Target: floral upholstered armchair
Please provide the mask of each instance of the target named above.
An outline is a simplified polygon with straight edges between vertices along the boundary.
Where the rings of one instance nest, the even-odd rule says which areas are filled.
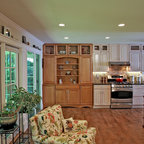
[[[73,120],[73,118],[65,119],[64,119],[61,106],[59,105],[55,105],[51,107],[49,107],[47,108],[41,111],[41,112],[30,118],[30,121],[32,133],[32,139],[35,144],[95,144],[95,139],[96,129],[93,127],[87,128],[87,124],[88,124],[86,120]]]

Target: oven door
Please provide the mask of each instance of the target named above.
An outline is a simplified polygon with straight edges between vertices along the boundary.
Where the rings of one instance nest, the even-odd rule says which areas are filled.
[[[111,94],[111,98],[118,99],[132,99],[133,94],[132,91],[112,91]]]

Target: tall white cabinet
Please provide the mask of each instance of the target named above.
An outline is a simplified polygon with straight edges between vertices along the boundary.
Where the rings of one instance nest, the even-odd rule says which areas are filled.
[[[130,63],[131,71],[140,71],[141,69],[141,53],[140,46],[131,46],[130,53]]]
[[[142,52],[141,55],[142,53],[141,60],[141,69],[143,73],[144,71],[144,45],[142,48]]]
[[[96,45],[94,46],[93,55],[93,72],[97,72],[101,71],[106,72],[108,70],[109,64],[109,46],[105,45]]]

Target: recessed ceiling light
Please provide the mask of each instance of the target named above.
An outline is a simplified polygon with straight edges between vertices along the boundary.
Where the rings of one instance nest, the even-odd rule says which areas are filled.
[[[110,37],[105,37],[105,39],[110,39]]]
[[[123,23],[117,25],[120,27],[124,27],[126,25]]]
[[[66,25],[62,23],[59,24],[60,27],[64,27]]]
[[[69,39],[69,37],[64,37],[64,39]]]

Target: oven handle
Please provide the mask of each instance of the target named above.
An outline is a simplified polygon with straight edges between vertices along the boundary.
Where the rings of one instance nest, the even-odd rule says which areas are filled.
[[[133,92],[133,90],[129,90],[121,89],[112,89],[112,92]]]

